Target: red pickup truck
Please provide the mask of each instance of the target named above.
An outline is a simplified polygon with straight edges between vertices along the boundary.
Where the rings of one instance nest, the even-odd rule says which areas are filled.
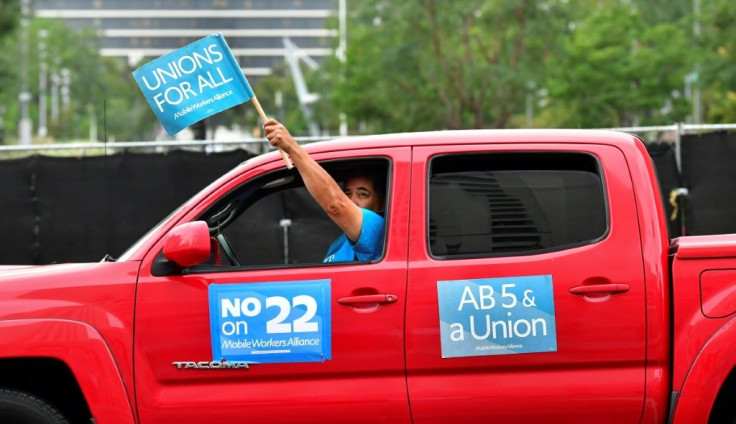
[[[374,136],[311,144],[306,149],[340,182],[356,171],[374,171],[386,178],[385,236],[382,257],[376,261],[321,263],[336,228],[307,196],[298,172],[286,169],[277,152],[247,160],[186,202],[119,257],[95,263],[3,268],[0,278],[0,423],[101,423],[351,422],[434,423],[458,422],[677,423],[735,422],[736,372],[736,235],[669,238],[656,174],[643,143],[634,136],[617,132],[541,130],[537,131],[456,131]],[[267,229],[264,219],[283,223],[278,232]]]

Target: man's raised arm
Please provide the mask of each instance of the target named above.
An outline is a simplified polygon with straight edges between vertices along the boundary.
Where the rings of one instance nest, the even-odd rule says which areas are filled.
[[[301,176],[308,191],[328,215],[341,229],[354,244],[360,237],[363,215],[359,207],[354,204],[343,192],[337,183],[293,138],[285,127],[273,118],[264,123],[264,131],[271,145],[282,149],[290,156]]]

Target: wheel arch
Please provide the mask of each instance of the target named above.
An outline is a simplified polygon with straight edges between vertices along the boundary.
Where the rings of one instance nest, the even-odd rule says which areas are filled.
[[[23,371],[29,372],[31,376],[35,376],[44,379],[44,371],[51,372],[53,377],[71,386],[64,386],[71,391],[78,386],[77,408],[82,408],[79,403],[83,401],[96,422],[100,424],[112,423],[131,424],[135,422],[133,411],[129,402],[126,389],[114,358],[101,334],[93,327],[88,324],[78,321],[51,319],[22,319],[0,321],[0,333],[3,339],[3,344],[0,348],[0,367],[20,367],[8,376],[8,384],[12,383],[19,390],[29,391],[32,382],[25,383],[24,387],[19,387],[19,379],[27,378]],[[36,388],[46,390],[43,383]]]
[[[735,390],[731,385],[736,383],[736,377],[734,377],[734,368],[736,368],[736,318],[732,318],[717,331],[705,344],[694,360],[687,375],[677,399],[672,420],[673,424],[682,423],[707,422],[711,414],[717,406],[716,401],[723,390]]]
[[[89,422],[91,415],[90,411],[80,387],[66,363],[54,358],[8,358],[0,359],[0,388],[18,391],[31,394],[52,405],[65,416],[75,423]]]
[[[716,398],[709,418],[709,422],[714,423],[721,423],[732,422],[736,417],[736,407],[733,403],[733,400],[736,396],[736,367],[734,367],[722,385]]]

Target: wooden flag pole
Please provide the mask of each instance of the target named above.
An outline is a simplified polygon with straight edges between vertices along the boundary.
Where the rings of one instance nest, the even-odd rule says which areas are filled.
[[[256,96],[253,96],[251,99],[261,119],[264,124],[268,119],[259,102]],[[292,169],[293,165],[290,159],[284,150],[279,147],[279,151],[288,169]]]

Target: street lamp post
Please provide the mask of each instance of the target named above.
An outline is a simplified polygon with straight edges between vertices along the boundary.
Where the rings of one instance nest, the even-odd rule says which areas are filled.
[[[28,30],[29,22],[28,18],[30,11],[29,0],[22,0],[21,39],[21,91],[18,97],[20,108],[19,133],[19,144],[28,146],[31,142],[32,124],[29,115],[29,104],[31,97],[28,87]]]
[[[46,39],[48,32],[45,30],[40,30],[39,35],[40,39],[38,47],[39,47],[39,57],[40,61],[39,70],[39,110],[38,133],[39,137],[43,138],[47,136],[46,111],[47,70]]]
[[[60,91],[61,95],[61,102],[62,106],[65,110],[69,108],[70,104],[70,90],[71,76],[69,68],[62,68],[60,72],[61,74],[61,87]]]
[[[3,144],[5,141],[5,132],[4,125],[3,116],[6,110],[4,106],[0,105],[0,144]]]
[[[60,60],[57,56],[54,67],[52,69],[50,77],[51,81],[51,119],[53,123],[57,123],[59,119],[59,90],[61,79],[59,75],[58,68],[60,64]]]
[[[533,81],[528,81],[527,84],[525,112],[526,118],[526,128],[533,128],[534,116],[534,110],[533,105],[534,97],[534,93],[536,85]]]
[[[346,58],[347,40],[347,7],[346,0],[339,0],[339,45],[337,54],[338,58],[342,64],[343,75],[344,74]],[[339,132],[341,136],[348,136],[348,126],[346,113],[342,112],[339,115],[340,123]]]
[[[696,62],[694,71],[695,77],[693,88],[693,120],[694,124],[702,124],[702,96],[700,88],[700,64]],[[694,35],[697,43],[699,40],[701,31],[700,22],[700,0],[693,0],[693,11],[694,15],[693,30]]]

